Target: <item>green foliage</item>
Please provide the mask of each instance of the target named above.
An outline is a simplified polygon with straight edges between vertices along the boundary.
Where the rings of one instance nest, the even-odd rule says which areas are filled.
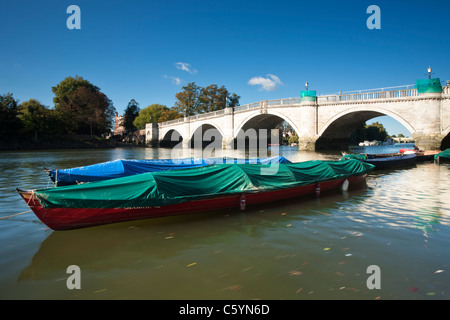
[[[367,139],[370,141],[376,140],[377,141],[384,141],[387,139],[388,135],[385,128],[384,128],[383,124],[382,124],[378,122],[375,122],[371,124],[367,126],[366,125]]]
[[[88,81],[77,75],[78,76],[72,77],[67,77],[54,87],[52,87],[52,91],[55,95],[53,100],[55,105],[55,109],[58,109],[63,100],[67,99],[74,91],[81,87],[86,87],[96,92],[100,92],[100,88],[99,88]]]
[[[369,125],[362,124],[357,127],[353,132],[349,138],[349,143],[356,146],[359,142],[366,141],[384,141],[388,138],[388,134],[382,123],[375,122]]]
[[[67,120],[66,125],[70,133],[97,135],[107,133],[112,129],[114,118],[115,109],[111,101],[104,93],[100,92],[99,88],[83,78],[77,76],[76,78],[67,77],[51,90],[55,93],[54,103],[55,101],[55,110],[61,113]]]
[[[192,82],[182,88],[184,90],[176,94],[176,98],[177,100],[174,107],[174,110],[186,116],[191,116],[197,114],[210,112],[223,109],[227,106],[232,107],[238,106],[240,97],[234,93],[230,94],[224,86],[218,87],[217,85],[213,84],[203,88]]]
[[[295,131],[294,134],[290,136],[289,135],[288,143],[290,144],[294,143],[298,143],[299,142],[299,138],[297,133]]]
[[[19,108],[19,118],[21,121],[23,126],[22,131],[26,140],[32,137],[35,143],[45,138],[48,139],[63,135],[67,133],[67,124],[65,119],[60,112],[42,105],[38,100],[31,99],[22,103]]]
[[[176,111],[172,108],[164,110],[163,110],[158,120],[158,122],[163,122],[178,119],[183,117],[183,114],[180,113]]]
[[[31,134],[34,136],[34,141],[37,142],[39,134],[41,136],[48,132],[49,124],[49,116],[51,112],[49,109],[42,105],[39,101],[32,99],[21,103],[19,110],[19,117],[22,121],[24,133],[28,135]]]
[[[8,93],[0,96],[0,141],[10,141],[16,138],[18,132],[21,128],[21,123],[18,117],[18,107],[19,101],[14,98],[12,93]]]
[[[169,109],[164,105],[157,104],[153,104],[139,111],[139,114],[135,119],[133,123],[136,128],[140,129],[144,129],[146,124],[149,123],[155,123],[159,122],[159,119],[164,111]]]
[[[136,127],[133,123],[136,118],[139,114],[140,109],[139,107],[139,103],[137,103],[133,98],[128,104],[127,108],[125,109],[124,116],[124,120],[123,124],[124,126],[126,131],[133,131],[137,128]]]
[[[191,116],[201,112],[199,107],[200,105],[199,96],[200,98],[201,87],[198,86],[193,82],[182,88],[184,90],[176,94],[176,101],[174,106],[174,110],[186,116]]]
[[[224,86],[219,87],[216,85],[210,85],[200,90],[199,103],[199,109],[200,113],[205,113],[223,109],[226,107],[226,103],[228,96],[228,92]]]

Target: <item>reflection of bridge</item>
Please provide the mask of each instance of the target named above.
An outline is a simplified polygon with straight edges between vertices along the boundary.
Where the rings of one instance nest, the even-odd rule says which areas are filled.
[[[193,116],[156,124],[146,124],[146,137],[147,143],[156,143],[170,140],[173,133],[177,132],[183,141],[183,146],[188,146],[198,132],[204,132],[208,129],[214,129],[222,140],[222,148],[231,148],[240,132],[250,129],[272,129],[283,121],[287,121],[299,135],[299,150],[313,150],[322,148],[344,148],[347,144],[348,138],[357,126],[372,118],[385,115],[392,117],[406,127],[410,132],[419,148],[424,149],[436,149],[440,147],[442,140],[450,133],[450,86],[442,87],[442,92],[428,93],[421,93],[416,89],[410,89],[318,96],[311,99],[295,98],[272,100],[264,101]]]

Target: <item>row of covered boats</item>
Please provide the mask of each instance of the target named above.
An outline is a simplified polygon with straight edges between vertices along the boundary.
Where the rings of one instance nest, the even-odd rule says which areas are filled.
[[[398,153],[380,154],[348,154],[343,152],[342,160],[349,159],[357,159],[364,162],[369,163],[374,165],[376,169],[388,169],[412,165],[419,162],[434,161],[438,163],[446,159],[450,158],[450,149],[444,150],[443,152],[435,151],[423,151],[416,149],[400,149]]]
[[[56,170],[44,169],[55,185],[50,188],[31,190],[16,189],[30,208],[43,223],[55,230],[66,230],[132,220],[234,208],[244,210],[248,206],[289,199],[339,188],[346,188],[350,185],[365,182],[368,173],[377,168],[386,168],[409,164],[418,159],[418,152],[410,153],[404,152],[397,155],[352,155],[346,154],[338,161],[315,160],[293,163],[283,157],[252,159],[219,158],[209,159],[196,158],[172,159],[117,160],[74,168]],[[450,158],[450,152],[440,155],[434,154],[432,158]]]
[[[133,160],[120,160],[83,167],[59,170],[46,170],[50,177],[55,183],[55,187],[25,191],[18,189],[19,193],[40,220],[53,230],[62,230],[79,228],[132,220],[234,208],[243,210],[248,206],[299,197],[364,182],[368,173],[374,169],[373,165],[354,159],[338,161],[325,161],[317,160],[293,163],[283,157],[275,157],[260,159],[193,159]]]

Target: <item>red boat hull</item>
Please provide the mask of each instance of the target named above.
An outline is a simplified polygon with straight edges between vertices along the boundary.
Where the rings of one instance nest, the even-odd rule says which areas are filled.
[[[209,211],[221,209],[240,208],[243,204],[241,200],[242,194],[231,195],[192,201],[177,204],[158,207],[122,208],[43,208],[32,191],[24,191],[18,190],[20,194],[39,219],[50,228],[54,230],[64,230],[88,227],[113,223],[135,220]],[[341,188],[345,179],[339,179],[297,187],[264,192],[250,193],[245,193],[245,205],[248,206],[282,200],[294,198],[310,194]],[[367,175],[348,177],[349,184],[361,183],[365,181]]]

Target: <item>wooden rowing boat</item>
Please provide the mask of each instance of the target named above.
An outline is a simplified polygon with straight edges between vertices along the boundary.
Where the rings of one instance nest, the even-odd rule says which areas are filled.
[[[78,185],[26,191],[17,189],[23,199],[43,223],[55,230],[65,230],[133,220],[235,208],[243,210],[248,206],[259,205],[269,202],[284,200],[341,188],[344,183],[351,185],[365,181],[367,174],[374,166],[355,160],[345,161],[310,161],[294,164],[278,164],[276,173],[269,175],[260,170],[270,166],[242,164],[222,165],[166,172],[146,173],[140,175]]]
[[[374,165],[376,169],[389,169],[393,168],[404,167],[414,164],[416,162],[417,154],[390,154],[376,155],[354,154],[346,154],[341,158],[342,160],[349,159],[356,159],[360,161]]]

